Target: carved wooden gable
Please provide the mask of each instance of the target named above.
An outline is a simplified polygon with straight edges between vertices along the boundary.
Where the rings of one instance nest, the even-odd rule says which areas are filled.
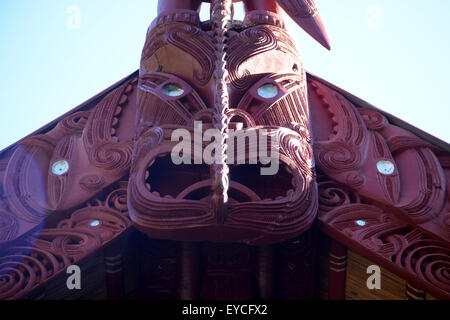
[[[226,277],[243,298],[251,298],[252,284],[234,274],[233,269],[256,278],[262,274],[251,263],[257,251],[265,269],[276,263],[269,252],[251,247],[236,247],[237,256],[224,263],[231,251],[224,250],[220,256],[213,253],[227,243],[258,245],[276,244],[285,264],[278,276],[280,298],[296,297],[295,286],[300,286],[310,293],[313,269],[307,262],[313,260],[311,228],[316,221],[322,232],[437,297],[448,299],[450,295],[449,265],[450,261],[450,146],[433,138],[422,138],[385,113],[364,103],[342,90],[305,72],[297,50],[284,25],[281,7],[303,28],[325,46],[330,45],[313,1],[245,1],[246,15],[244,22],[232,21],[232,1],[213,1],[211,21],[201,22],[197,10],[202,1],[161,1],[159,14],[149,30],[143,51],[139,75],[134,74],[60,119],[2,152],[0,156],[0,299],[20,299],[28,296],[63,273],[69,265],[80,263],[135,227],[152,238],[182,241],[206,241],[223,243],[204,247],[205,284],[202,288],[203,297],[232,298],[223,292],[236,292],[217,281],[218,277]],[[222,149],[215,156],[219,162],[204,164],[192,154],[192,164],[174,165],[170,155],[177,143],[171,137],[180,128],[194,136],[200,130],[216,129]],[[279,153],[279,170],[275,175],[262,176],[260,165],[248,163],[262,139],[239,150],[231,147],[231,130],[239,128],[246,134],[272,132],[267,141],[276,141]],[[155,281],[156,270],[146,283],[151,287],[160,280],[167,284],[160,291],[174,287],[165,274]],[[270,298],[271,281],[259,281],[261,296]],[[192,149],[208,147],[201,139]],[[174,257],[161,261],[173,268]],[[230,161],[230,150],[238,154],[236,160]],[[180,260],[195,260],[193,252]],[[302,258],[305,262],[303,268],[297,265]]]

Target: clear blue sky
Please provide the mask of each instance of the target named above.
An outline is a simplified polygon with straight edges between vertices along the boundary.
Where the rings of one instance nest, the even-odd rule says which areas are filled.
[[[1,90],[0,115],[0,150],[8,146],[88,99],[137,69],[147,28],[155,16],[157,0],[0,0],[0,86]],[[446,141],[450,142],[450,105],[448,93],[450,89],[450,0],[316,0],[328,30],[333,47],[331,53],[325,50],[294,25],[290,25],[308,71],[320,76],[384,110]],[[80,10],[80,24],[78,29],[73,18],[77,11],[70,10],[71,5]]]

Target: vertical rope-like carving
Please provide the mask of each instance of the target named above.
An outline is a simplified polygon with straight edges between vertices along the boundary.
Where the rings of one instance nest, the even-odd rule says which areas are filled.
[[[226,59],[227,33],[232,17],[232,0],[212,0],[212,15],[211,19],[213,28],[216,50],[216,65],[214,73],[214,77],[216,82],[215,103],[215,113],[213,119],[213,126],[221,132],[220,153],[220,161],[216,160],[212,168],[212,203],[213,209],[217,216],[219,223],[223,222],[225,216],[224,211],[224,205],[228,200],[229,174],[229,169],[226,162],[227,158],[226,152],[227,146],[229,118],[227,115],[229,108],[229,98],[226,80],[228,75],[226,64]]]

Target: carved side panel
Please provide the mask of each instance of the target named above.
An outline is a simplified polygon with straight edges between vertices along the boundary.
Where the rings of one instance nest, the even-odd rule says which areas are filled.
[[[101,248],[119,236],[131,226],[131,222],[128,216],[126,201],[126,182],[120,184],[104,198],[98,198],[88,203],[82,208],[73,212],[70,218],[60,221],[56,227],[43,229],[31,235],[22,241],[0,251],[0,300],[23,299],[36,290],[44,288],[46,284],[57,276],[65,272],[70,265],[77,264],[83,259]]]
[[[342,187],[334,181],[324,180],[319,183],[320,202],[319,219],[322,229],[328,234],[364,256],[392,271],[421,289],[443,299],[450,299],[450,280],[449,276],[450,250],[445,242],[430,237],[413,225],[409,224],[398,218],[392,212],[384,210],[376,206],[362,202],[355,192]]]
[[[132,79],[107,95],[96,105],[87,110],[75,112],[60,121],[47,132],[33,136],[22,141],[11,151],[3,175],[3,195],[4,203],[1,214],[4,218],[0,230],[0,244],[17,238],[38,227],[46,219],[54,220],[55,214],[78,206],[108,186],[126,175],[130,167],[135,108],[136,79]]]
[[[317,166],[329,177],[352,189],[361,197],[373,204],[385,207],[403,221],[416,225],[423,230],[434,234],[445,241],[450,242],[449,226],[444,222],[447,216],[447,209],[444,209],[447,196],[447,178],[438,157],[445,152],[423,141],[409,132],[388,122],[382,114],[376,111],[357,107],[342,95],[315,80],[311,80],[309,84],[310,92],[310,105],[314,122],[313,129],[315,140],[314,149]]]

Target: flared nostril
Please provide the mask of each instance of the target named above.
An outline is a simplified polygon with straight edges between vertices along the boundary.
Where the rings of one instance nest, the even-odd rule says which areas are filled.
[[[170,199],[179,199],[203,201],[209,201],[211,196],[211,166],[204,164],[199,165],[195,164],[185,165],[187,164],[175,165],[172,161],[170,155],[164,155],[156,158],[147,170],[145,174],[145,185],[147,190],[155,196],[159,198]],[[264,166],[257,164],[231,165],[229,175],[230,186],[228,191],[229,203],[240,203],[267,200],[276,200],[289,199],[298,185],[297,177],[293,173],[292,169],[284,163],[280,163],[279,171],[274,175],[262,175],[261,170]]]
[[[198,184],[203,182],[208,183],[210,179],[210,170],[209,166],[204,164],[200,165],[195,164],[189,165],[175,165],[172,160],[170,154],[157,157],[150,167],[149,166],[145,174],[145,183],[148,191],[151,191],[155,196],[167,199],[177,199],[201,200],[209,196],[210,191],[210,187],[206,187]],[[199,185],[199,188],[191,188],[196,185]]]
[[[234,166],[230,167],[230,179],[232,183],[237,183],[246,187],[263,200],[280,200],[289,196],[289,193],[292,193],[296,183],[292,183],[297,180],[293,175],[292,170],[282,162],[278,171],[275,175],[262,175],[261,172],[262,165],[258,164],[249,164]],[[233,189],[229,191],[233,194]]]

